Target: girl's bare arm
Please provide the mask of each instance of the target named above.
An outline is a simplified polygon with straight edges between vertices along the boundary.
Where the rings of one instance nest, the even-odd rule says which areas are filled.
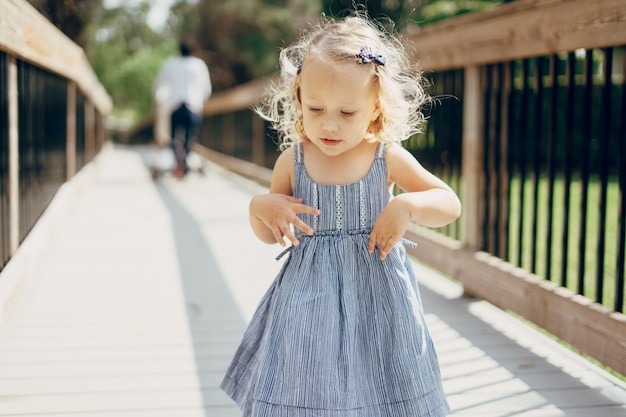
[[[387,151],[387,163],[390,182],[398,185],[404,192],[393,199],[383,211],[377,220],[370,236],[369,251],[373,253],[374,247],[378,247],[381,252],[381,259],[385,258],[394,245],[404,236],[410,221],[429,227],[443,227],[458,218],[461,212],[461,204],[457,196],[448,185],[427,170],[405,149],[395,143]]]
[[[285,247],[285,237],[294,245],[300,244],[292,229],[292,225],[310,235],[314,231],[296,215],[300,213],[318,215],[319,211],[312,207],[302,204],[302,200],[293,197],[293,182],[294,172],[293,147],[284,151],[279,157],[274,167],[270,189],[268,194],[261,194],[252,198],[249,208],[250,224],[256,236],[262,241],[269,244],[278,243]]]

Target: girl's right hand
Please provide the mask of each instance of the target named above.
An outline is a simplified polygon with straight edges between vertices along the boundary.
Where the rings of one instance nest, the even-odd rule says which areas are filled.
[[[304,214],[319,215],[320,213],[318,209],[302,204],[303,199],[281,194],[277,194],[272,193],[258,195],[253,198],[250,203],[250,211],[251,219],[256,219],[264,224],[266,228],[270,231],[274,241],[278,243],[282,246],[285,246],[284,236],[296,247],[300,242],[294,234],[291,225],[301,230],[308,235],[312,235],[314,233],[313,229],[299,218],[296,214]],[[270,241],[269,236],[266,241]]]

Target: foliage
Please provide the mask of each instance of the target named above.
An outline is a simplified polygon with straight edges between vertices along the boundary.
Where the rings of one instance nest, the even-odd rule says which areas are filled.
[[[421,19],[419,22],[422,26],[452,17],[461,15],[472,12],[487,10],[508,1],[496,0],[439,0],[437,1],[430,1],[423,9],[423,14]]]
[[[367,10],[369,16],[383,24],[389,30],[400,31],[410,26],[422,26],[448,18],[475,11],[485,10],[508,1],[505,0],[364,0],[323,0],[323,10],[326,15],[340,17],[345,15],[356,8]]]
[[[87,55],[98,77],[113,99],[115,107],[113,116],[119,124],[132,124],[151,113],[152,106],[152,83],[163,61],[168,57],[176,53],[178,46],[174,39],[152,29],[146,22],[150,6],[146,0],[134,6],[109,9],[104,8],[94,13],[94,25],[89,28],[89,42],[86,48]]]
[[[371,1],[345,0],[323,0],[323,10],[326,15],[336,17],[342,17],[357,9],[361,9],[367,12],[370,17],[378,21],[390,31],[394,30],[399,31],[411,23],[414,18],[422,16],[422,11],[428,2],[421,0],[375,0]]]
[[[168,19],[163,27],[153,28],[147,24],[152,0],[140,0],[136,2],[122,2],[122,7],[104,8],[101,0],[28,0],[39,10],[84,49],[98,77],[113,99],[115,107],[113,116],[121,122],[134,123],[150,114],[152,107],[152,84],[162,63],[170,56],[177,53],[178,40],[186,38],[195,38],[201,47],[200,56],[208,63],[215,92],[223,90],[273,73],[276,69],[280,47],[292,42],[308,25],[317,22],[321,14],[338,17],[355,8],[361,8],[392,31],[400,31],[408,26],[423,25],[456,15],[492,7],[504,1],[499,0],[232,0],[219,2],[214,0],[177,0],[173,5]]]
[[[233,0],[226,2],[216,2],[212,0],[203,0],[198,3],[195,13],[198,18],[193,33],[205,50],[207,61],[211,71],[215,91],[222,90],[274,72],[278,61],[279,47],[291,41],[299,27],[307,21],[319,16],[320,10],[316,2],[312,1],[274,0]]]
[[[92,19],[92,11],[102,8],[102,0],[28,0],[31,5],[70,38],[80,46],[84,46],[87,41],[86,33],[85,29],[90,23]]]

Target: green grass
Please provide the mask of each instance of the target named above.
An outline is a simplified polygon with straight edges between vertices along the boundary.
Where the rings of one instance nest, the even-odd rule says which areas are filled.
[[[618,249],[618,208],[619,186],[615,179],[610,180],[607,186],[607,212],[605,230],[605,251],[603,259],[598,259],[597,252],[599,235],[600,203],[600,183],[596,178],[589,181],[588,192],[587,213],[585,222],[587,233],[585,241],[583,258],[579,256],[579,244],[581,237],[581,218],[582,184],[579,178],[571,182],[570,189],[570,202],[568,207],[564,207],[565,191],[565,183],[561,178],[554,181],[553,215],[552,224],[548,225],[548,191],[549,181],[544,176],[538,180],[538,188],[536,256],[536,269],[532,271],[533,240],[532,235],[534,181],[528,177],[524,183],[524,197],[522,241],[522,259],[517,258],[520,239],[519,227],[520,217],[520,181],[518,176],[511,180],[509,239],[509,261],[544,278],[548,275],[548,267],[553,282],[561,284],[563,252],[562,248],[563,234],[566,226],[569,233],[567,248],[566,287],[575,292],[579,292],[578,283],[578,271],[581,261],[584,268],[584,275],[582,291],[583,295],[593,300],[597,300],[596,281],[598,262],[603,262],[604,270],[603,274],[604,280],[602,296],[602,304],[611,309],[615,307]],[[569,221],[567,225],[563,224],[566,209],[569,214]],[[548,249],[548,233],[552,230],[552,244]],[[550,266],[546,264],[549,250],[552,255]]]
[[[508,244],[507,261],[535,274],[544,279],[548,278],[548,267],[550,273],[550,280],[594,301],[598,300],[596,285],[598,262],[603,262],[603,286],[601,304],[611,310],[615,310],[618,257],[618,232],[619,186],[617,178],[611,178],[607,185],[607,201],[603,259],[598,260],[598,248],[600,212],[600,182],[596,177],[589,180],[587,195],[587,212],[585,217],[586,233],[583,256],[579,257],[579,243],[581,239],[582,194],[582,183],[580,178],[573,178],[570,184],[570,201],[567,209],[565,205],[565,180],[561,177],[557,177],[554,182],[551,225],[548,224],[549,202],[549,182],[547,176],[541,176],[538,181],[537,222],[536,239],[533,239],[533,218],[534,179],[529,175],[524,180],[524,206],[520,216],[520,178],[518,174],[510,180],[509,224],[507,232]],[[461,239],[463,223],[470,220],[462,215],[460,219],[445,228],[439,230],[442,234],[457,239]],[[445,175],[438,173],[457,193],[463,202],[461,182],[457,175]],[[565,286],[562,281],[563,269],[563,239],[566,226],[568,231]],[[581,261],[584,268],[582,287],[579,292],[579,269]],[[548,231],[552,231],[552,241],[548,249]],[[524,223],[520,238],[519,227],[520,217]],[[569,215],[568,225],[564,225],[566,209]],[[518,255],[520,239],[522,244],[521,260]],[[535,255],[535,268],[532,267],[533,248]],[[551,253],[550,265],[548,266],[548,253]]]

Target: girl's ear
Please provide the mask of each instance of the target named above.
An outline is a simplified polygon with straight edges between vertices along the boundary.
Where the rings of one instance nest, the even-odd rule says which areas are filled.
[[[377,103],[375,108],[372,114],[370,124],[368,130],[371,134],[376,134],[381,131],[382,127],[382,109],[381,109],[379,104]]]
[[[380,107],[378,100],[371,118],[371,122],[373,122],[377,120],[380,115],[381,115],[382,111]]]

